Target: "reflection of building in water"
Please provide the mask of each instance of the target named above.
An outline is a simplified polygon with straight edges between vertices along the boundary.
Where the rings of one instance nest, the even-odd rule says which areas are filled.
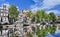
[[[60,20],[60,16],[56,16],[56,19],[59,20]]]
[[[9,13],[8,13],[5,3],[0,9],[0,22],[8,22],[8,17]]]

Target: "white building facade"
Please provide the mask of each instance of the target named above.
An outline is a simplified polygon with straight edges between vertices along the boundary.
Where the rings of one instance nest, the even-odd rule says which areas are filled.
[[[9,22],[8,19],[8,14],[9,16],[8,9],[7,11],[6,5],[3,5],[0,9],[0,22],[3,22],[8,23]]]

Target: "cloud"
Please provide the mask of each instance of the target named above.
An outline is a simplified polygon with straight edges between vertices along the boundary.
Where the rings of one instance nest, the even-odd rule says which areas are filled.
[[[4,3],[0,6],[6,5],[7,10],[10,5],[9,3]]]
[[[5,2],[7,3],[2,3],[1,6],[6,5],[7,11],[10,5],[9,2]],[[19,12],[19,7],[17,6],[16,6],[18,10]]]
[[[50,9],[54,7],[55,6],[60,4],[60,0],[43,0],[42,2],[38,2],[41,0],[33,0],[36,4],[35,5],[31,5],[31,9],[33,10],[42,9]]]
[[[39,2],[37,0],[33,0],[35,2]]]
[[[60,4],[60,0],[44,0],[42,3],[41,9],[42,8],[51,8],[55,6]]]
[[[11,5],[9,3],[5,3],[3,4],[7,6],[7,8]]]
[[[58,9],[51,10],[48,9],[51,9],[55,7],[55,6],[60,5],[60,0],[42,0],[42,2],[39,1],[41,0],[33,0],[35,3],[35,5],[31,5],[31,10],[34,10],[32,11],[36,10],[36,11],[40,9],[43,9],[47,11],[47,12],[47,13],[52,12],[53,12],[57,15],[60,15],[59,11],[60,12],[60,11],[56,10]],[[49,11],[48,11],[46,10],[50,10]]]
[[[42,3],[40,0],[32,0],[36,3],[35,4],[30,6],[30,7],[32,10],[36,10],[39,9],[39,8]]]
[[[58,10],[51,10],[50,11],[46,11],[49,15],[50,12],[54,12],[55,14],[55,15],[59,16],[60,15],[60,11]]]

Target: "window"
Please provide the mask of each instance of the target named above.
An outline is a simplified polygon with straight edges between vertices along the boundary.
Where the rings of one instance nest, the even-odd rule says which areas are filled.
[[[4,16],[7,16],[5,14],[4,12]]]
[[[8,16],[7,12],[6,15],[7,16]]]
[[[1,13],[1,16],[3,16],[3,13]]]
[[[8,21],[8,18],[6,17],[2,17],[3,22],[4,21]]]
[[[2,21],[5,21],[5,17],[2,17]]]
[[[5,20],[8,21],[8,18],[6,16]]]
[[[5,13],[2,15],[7,16],[9,15]]]

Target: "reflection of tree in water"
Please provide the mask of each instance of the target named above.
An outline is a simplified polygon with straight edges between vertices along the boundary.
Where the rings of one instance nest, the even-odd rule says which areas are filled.
[[[50,32],[52,34],[54,34],[56,30],[56,26],[53,25],[50,29],[49,33]]]
[[[47,27],[45,28],[47,29],[41,29],[41,31],[38,27],[36,33],[36,35],[39,37],[45,37],[48,33],[49,32],[53,35],[54,34],[56,30],[56,26],[51,26],[53,27],[49,26]]]
[[[33,37],[33,34],[29,32],[28,34],[27,32],[27,37]]]
[[[14,33],[12,33],[10,37],[15,37]]]

